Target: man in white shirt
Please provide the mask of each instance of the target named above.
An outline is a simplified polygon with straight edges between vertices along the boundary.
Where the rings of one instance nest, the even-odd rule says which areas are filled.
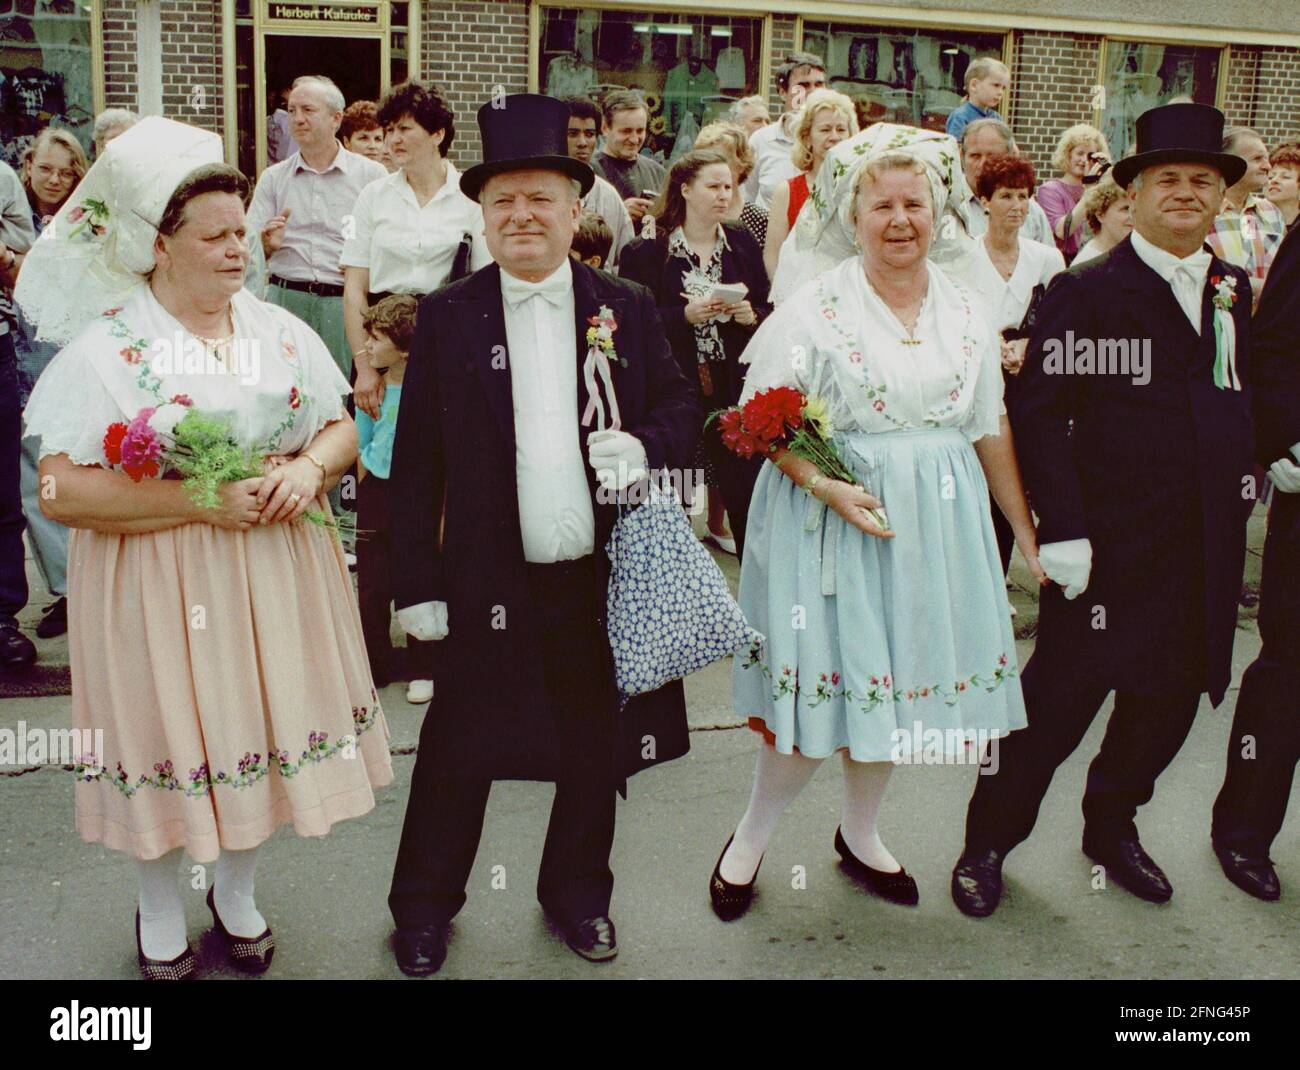
[[[1116,698],[1100,751],[1090,766],[1083,801],[1083,849],[1111,881],[1150,903],[1170,900],[1173,886],[1139,841],[1135,818],[1189,732],[1204,692],[1217,707],[1232,677],[1232,649],[1245,548],[1245,518],[1240,504],[1253,470],[1250,386],[1250,288],[1246,273],[1202,248],[1226,188],[1244,172],[1245,160],[1220,151],[1224,115],[1210,106],[1190,103],[1151,108],[1137,120],[1137,153],[1116,163],[1112,174],[1133,205],[1134,232],[1103,257],[1057,275],[1042,301],[1010,413],[1027,490],[1038,516],[1039,560],[1054,585],[1042,589],[1036,650],[1021,674],[1029,726],[999,741],[996,774],[980,777],[968,811],[965,849],[953,873],[952,896],[961,911],[977,918],[993,913],[1001,896],[1003,857],[1030,834],[1054,771],[1079,744],[1112,690]]]
[[[750,143],[755,155],[755,164],[743,187],[745,200],[757,203],[763,209],[769,208],[773,191],[780,184],[799,174],[791,158],[798,112],[809,93],[826,85],[826,74],[823,59],[810,53],[794,52],[788,55],[777,71],[777,83],[783,106],[781,118],[756,130],[750,137]]]
[[[680,680],[619,706],[605,617],[610,564],[605,550],[621,492],[648,475],[687,464],[701,420],[695,387],[681,374],[650,291],[571,260],[568,254],[592,171],[567,153],[568,106],[552,97],[519,93],[478,111],[485,161],[465,171],[459,188],[482,205],[486,241],[495,263],[423,299],[405,381],[392,464],[395,558],[407,563],[394,597],[402,627],[418,640],[438,640],[437,694],[424,723],[389,901],[396,924],[395,951],[400,969],[415,976],[437,972],[445,959],[452,918],[463,905],[493,779],[551,780],[557,784],[537,885],[538,900],[576,953],[592,962],[611,959],[618,950],[609,910],[615,796],[639,769],[680,756],[689,748]],[[612,328],[613,352],[587,338],[598,321]],[[608,362],[609,376],[595,374],[600,352]]]
[[[962,163],[965,176],[972,193],[971,199],[972,237],[982,237],[987,230],[987,215],[979,200],[977,189],[978,176],[985,160],[990,156],[1004,154],[1021,155],[1009,127],[998,118],[977,119],[966,125],[961,138]],[[1031,196],[1028,202],[1027,214],[1019,233],[1026,238],[1055,249],[1056,245],[1047,216],[1035,198]]]
[[[269,275],[266,300],[289,309],[322,337],[344,376],[350,376],[353,362],[343,325],[343,276],[340,264],[348,218],[363,187],[388,175],[381,164],[343,148],[336,136],[344,108],[344,97],[335,84],[321,77],[298,78],[289,94],[288,111],[298,150],[287,159],[267,168],[259,178],[246,219],[249,234],[261,242]]]

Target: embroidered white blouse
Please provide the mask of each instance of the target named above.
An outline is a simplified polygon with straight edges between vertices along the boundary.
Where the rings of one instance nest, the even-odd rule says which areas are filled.
[[[760,391],[777,386],[791,386],[827,402],[835,431],[881,433],[907,429],[951,427],[960,429],[971,441],[999,432],[1003,387],[998,339],[970,294],[929,263],[929,286],[911,342],[900,321],[868,283],[860,257],[852,257],[803,286],[761,325],[740,359],[750,366],[741,400],[742,405]]]

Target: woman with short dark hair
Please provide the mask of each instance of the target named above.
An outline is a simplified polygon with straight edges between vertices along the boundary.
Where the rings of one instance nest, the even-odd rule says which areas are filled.
[[[76,765],[76,827],[82,838],[136,858],[140,894],[135,924],[140,965],[146,979],[184,979],[196,969],[177,879],[182,849],[198,864],[215,864],[207,899],[216,928],[236,968],[264,972],[274,953],[274,938],[254,899],[255,850],[283,824],[311,837],[374,807],[373,788],[392,781],[386,726],[369,672],[356,603],[341,546],[332,531],[303,517],[309,508],[328,514],[326,492],[357,456],[357,432],[342,403],[348,386],[320,338],[293,315],[243,288],[249,253],[244,217],[249,182],[225,163],[217,135],[151,116],[111,144],[56,221],[57,230],[30,253],[15,296],[65,346],[40,378],[26,411],[29,433],[40,437],[40,475],[59,489],[40,503],[48,516],[70,527],[69,638],[74,726],[102,737],[104,753],[82,753]],[[175,428],[193,412],[220,420],[237,448],[267,460],[262,475],[218,484],[215,506],[196,502],[174,468]]]
[[[383,378],[365,363],[355,361],[367,341],[361,313],[389,293],[404,293],[420,297],[491,261],[484,242],[481,207],[459,192],[459,173],[446,156],[456,133],[453,112],[436,89],[417,82],[406,82],[392,88],[379,104],[377,119],[387,132],[387,146],[399,169],[363,189],[354,206],[352,234],[346,238],[340,262],[344,276],[344,327],[354,356],[356,405],[378,419],[384,390]]]

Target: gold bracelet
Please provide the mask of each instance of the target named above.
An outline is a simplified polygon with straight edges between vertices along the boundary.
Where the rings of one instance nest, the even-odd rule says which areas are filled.
[[[299,455],[307,459],[320,468],[323,480],[328,480],[329,476],[328,470],[324,464],[310,452],[305,451]]]

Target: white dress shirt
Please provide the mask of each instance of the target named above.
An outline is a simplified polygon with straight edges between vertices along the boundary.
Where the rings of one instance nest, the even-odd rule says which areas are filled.
[[[1064,259],[1059,250],[1019,236],[1019,254],[1010,279],[1005,279],[990,258],[986,241],[983,237],[976,241],[969,255],[944,268],[948,273],[977,294],[981,308],[993,328],[1000,333],[1004,328],[1020,326],[1028,309],[1035,286],[1040,285],[1046,287],[1054,276],[1065,269]]]
[[[471,270],[477,270],[491,262],[483,235],[484,224],[480,205],[466,197],[459,189],[459,173],[448,160],[446,180],[440,190],[421,208],[401,168],[364,187],[352,208],[353,228],[342,249],[341,266],[368,268],[370,293],[389,292],[427,294],[446,283],[463,235],[470,234],[473,240],[470,261]]]
[[[1206,283],[1211,258],[1211,254],[1203,249],[1183,259],[1156,246],[1134,230],[1131,234],[1131,243],[1138,257],[1169,283],[1175,296],[1197,333],[1201,334],[1201,317],[1204,287]]]
[[[265,170],[258,181],[245,223],[251,240],[259,240],[260,231],[271,218],[291,208],[281,248],[271,256],[266,266],[272,274],[293,281],[342,285],[343,278],[339,263],[344,244],[346,220],[362,190],[372,182],[388,176],[383,165],[339,146],[329,166],[319,172],[308,165],[299,152]]]
[[[750,136],[749,143],[755,155],[754,167],[743,186],[745,200],[757,203],[763,210],[770,207],[772,195],[777,186],[800,173],[790,157],[795,146],[793,131],[796,116],[791,113],[758,129]]]
[[[579,436],[577,344],[571,261],[567,259],[540,283],[530,283],[500,271],[515,424],[517,490],[524,555],[527,562],[544,563],[578,559],[593,553],[595,534],[594,516]]]

